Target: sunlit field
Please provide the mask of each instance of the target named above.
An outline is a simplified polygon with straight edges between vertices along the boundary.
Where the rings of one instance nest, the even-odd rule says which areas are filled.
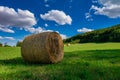
[[[69,46],[64,45],[64,59],[60,62],[56,64],[29,64],[25,62],[24,61],[21,56],[20,47],[0,47],[0,80],[120,80],[120,43],[88,43],[84,44],[72,44]]]

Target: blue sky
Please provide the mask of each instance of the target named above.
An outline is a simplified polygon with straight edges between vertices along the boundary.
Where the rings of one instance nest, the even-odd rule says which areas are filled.
[[[4,43],[6,42],[10,45],[15,45],[17,41],[22,40],[23,40],[25,36],[32,34],[41,33],[41,32],[54,31],[58,32],[62,37],[64,39],[70,37],[74,35],[79,34],[86,32],[91,31],[98,29],[109,27],[113,25],[120,24],[120,0],[0,0],[0,42]]]

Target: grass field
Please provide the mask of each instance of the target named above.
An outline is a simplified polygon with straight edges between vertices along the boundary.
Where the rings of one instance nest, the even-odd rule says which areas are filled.
[[[7,47],[5,48],[1,47],[0,50],[0,80],[120,80],[120,43],[88,43],[86,44],[75,44],[68,47],[66,45],[65,48],[64,58],[61,63],[55,64],[29,64],[24,62],[21,56],[20,52],[20,48],[14,47]]]

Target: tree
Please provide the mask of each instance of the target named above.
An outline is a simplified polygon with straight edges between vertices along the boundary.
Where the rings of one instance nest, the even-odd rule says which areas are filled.
[[[4,44],[0,43],[0,47],[4,46],[2,45]]]
[[[5,42],[4,45],[4,47],[12,47],[6,43],[8,42]]]
[[[16,45],[16,47],[21,47],[22,45],[22,41],[18,41]]]

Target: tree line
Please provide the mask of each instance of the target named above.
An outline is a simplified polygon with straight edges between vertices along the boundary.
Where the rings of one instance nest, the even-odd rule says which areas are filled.
[[[7,42],[3,44],[1,43],[0,42],[0,47],[12,47],[12,46],[7,44]],[[19,41],[16,43],[16,47],[21,47],[22,45],[22,41]]]
[[[64,43],[81,43],[96,42],[120,42],[120,24],[118,25],[117,25],[107,28],[99,30],[91,31],[93,32],[88,32],[81,34],[79,34],[65,40],[64,39]]]

